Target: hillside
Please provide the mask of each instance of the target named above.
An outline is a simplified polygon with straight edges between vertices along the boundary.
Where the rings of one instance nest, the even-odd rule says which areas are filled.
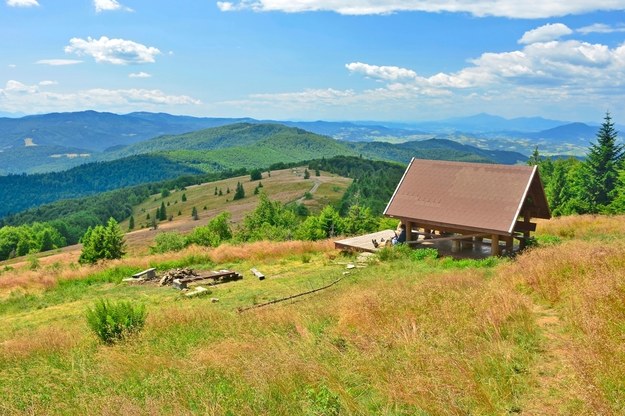
[[[106,157],[113,160],[82,165],[66,171],[43,174],[0,176],[0,184],[5,192],[0,193],[0,217],[46,203],[63,199],[81,197],[124,187],[168,179],[183,175],[222,172],[230,170],[265,168],[277,163],[297,163],[302,161],[343,155],[398,162],[406,164],[413,157],[431,159],[455,160],[490,163],[518,163],[527,159],[520,153],[502,151],[490,151],[445,140],[435,140],[415,141],[397,144],[377,142],[351,143],[339,141],[302,130],[277,124],[259,124],[239,123],[176,136],[163,136],[127,147],[108,152]]]
[[[131,257],[95,267],[77,267],[75,254],[69,253],[41,260],[39,266],[13,264],[0,274],[0,388],[3,414],[101,414],[190,413],[251,415],[262,414],[495,414],[623,414],[625,358],[621,340],[625,314],[621,300],[625,281],[625,221],[624,217],[566,217],[539,224],[538,236],[545,244],[510,260],[481,261],[437,259],[404,251],[362,259],[337,253],[330,243],[292,242],[227,245],[214,249],[189,248],[183,252]],[[146,304],[148,319],[141,334],[114,346],[101,345],[86,325],[85,310],[102,298]],[[130,286],[120,279],[151,266],[161,272],[186,265],[197,270],[233,269],[244,274],[244,279],[211,287],[211,293],[203,298],[185,299],[174,289],[148,284]],[[239,313],[238,309],[323,287],[338,280],[337,284],[314,294]],[[260,282],[247,270],[256,267],[268,277]],[[350,262],[359,267],[345,269]]]
[[[178,163],[162,156],[139,155],[104,163],[94,163],[82,165],[66,171],[41,174],[0,176],[0,218],[13,213],[17,213],[29,208],[60,200],[92,195],[129,186],[174,178],[184,175],[196,175],[203,172],[184,164]]]

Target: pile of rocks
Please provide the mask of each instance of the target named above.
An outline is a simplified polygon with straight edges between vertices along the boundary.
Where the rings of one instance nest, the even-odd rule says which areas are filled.
[[[187,268],[178,268],[167,271],[163,274],[160,280],[160,286],[172,285],[175,279],[181,279],[193,277],[197,277],[198,275],[193,269]]]

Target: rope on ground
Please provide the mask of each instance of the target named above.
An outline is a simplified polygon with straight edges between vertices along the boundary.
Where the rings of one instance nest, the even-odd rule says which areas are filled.
[[[236,309],[239,313],[273,304],[292,299],[302,296],[314,293],[328,288],[336,284],[342,280],[346,276],[343,276],[335,281],[325,286],[321,287],[301,293],[293,295],[283,298],[277,299],[267,302],[260,304],[253,305],[248,307],[240,307]]]

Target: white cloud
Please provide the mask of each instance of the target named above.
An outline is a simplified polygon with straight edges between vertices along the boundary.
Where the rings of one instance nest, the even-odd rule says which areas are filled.
[[[43,86],[58,85],[58,82],[56,81],[48,80],[44,80],[38,83],[40,84],[38,85]]]
[[[351,63],[345,65],[348,70],[354,73],[362,73],[371,78],[376,78],[381,80],[394,81],[401,79],[414,79],[417,75],[414,71],[396,66],[379,66],[366,64],[359,62]]]
[[[11,7],[28,7],[39,6],[39,4],[37,0],[6,0],[6,4]]]
[[[518,42],[521,44],[528,44],[540,42],[546,42],[558,39],[563,36],[574,33],[571,29],[562,23],[556,23],[554,24],[547,24],[526,32]]]
[[[117,0],[95,0],[93,1],[96,12],[99,13],[103,11],[107,11],[122,10],[132,12],[133,10],[120,4]]]
[[[597,23],[577,29],[576,31],[583,34],[596,33],[606,33],[625,32],[625,25],[621,24],[617,26],[610,26],[606,24],[598,23]]]
[[[152,75],[148,73],[141,71],[142,72],[134,73],[130,73],[129,76],[131,78],[150,78]]]
[[[11,68],[15,68],[18,66],[15,64],[8,64],[8,67]]]
[[[69,45],[65,47],[65,53],[74,53],[80,56],[86,55],[91,56],[99,63],[109,63],[119,65],[149,63],[155,62],[155,56],[161,53],[156,47],[149,47],[129,40],[119,39],[110,39],[104,35],[100,39],[94,39],[89,36],[86,40],[79,38],[72,38]]]
[[[625,0],[555,0],[538,2],[534,1],[502,0],[443,0],[437,1],[423,0],[267,0],[240,0],[236,1],[217,1],[217,7],[223,12],[243,10],[250,10],[262,12],[271,11],[278,11],[290,13],[324,11],[330,11],[346,15],[367,15],[414,11],[421,12],[450,12],[469,13],[477,17],[492,16],[515,18],[546,18],[563,16],[573,14],[581,14],[596,11],[619,11],[625,9]]]
[[[83,62],[82,60],[64,59],[44,59],[36,62],[36,64],[43,64],[53,66],[57,66],[72,65],[79,64]]]
[[[527,114],[549,115],[551,111],[575,111],[579,108],[622,108],[621,99],[625,92],[625,43],[612,48],[606,45],[575,40],[553,40],[546,42],[536,42],[524,45],[518,50],[496,53],[487,52],[469,61],[465,67],[455,72],[443,72],[432,74],[420,74],[413,69],[394,66],[381,66],[358,62],[346,63],[345,68],[352,75],[361,75],[377,83],[376,87],[362,90],[318,89],[290,92],[254,94],[243,100],[221,103],[232,108],[241,108],[257,116],[272,117],[272,112],[283,117],[296,109],[304,109],[303,113],[325,114],[334,119],[338,113],[346,117],[350,113],[367,117],[408,117],[418,109],[420,118],[427,114],[440,118],[438,111],[453,114],[469,113],[474,109],[502,114],[502,108],[516,115],[524,107]],[[580,114],[586,119],[588,114]]]
[[[162,108],[197,106],[202,104],[200,100],[186,95],[169,95],[160,90],[136,89],[111,89],[97,88],[68,93],[59,93],[40,90],[39,85],[27,85],[15,80],[9,80],[4,88],[0,88],[0,101],[3,111],[32,113],[37,112],[62,111],[72,111],[90,108],[106,111],[162,110]]]

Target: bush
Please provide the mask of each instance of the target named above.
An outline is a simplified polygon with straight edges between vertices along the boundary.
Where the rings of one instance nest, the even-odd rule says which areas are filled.
[[[104,344],[110,345],[140,331],[144,326],[147,313],[144,305],[134,305],[128,301],[121,301],[117,303],[100,300],[94,305],[93,309],[88,309],[86,313],[87,324]]]
[[[412,251],[410,258],[415,261],[420,261],[428,259],[432,259],[433,260],[438,258],[438,250],[433,248],[423,248],[419,249],[416,249]]]
[[[156,246],[150,248],[151,253],[163,253],[171,251],[178,251],[185,248],[186,244],[185,237],[178,232],[174,231],[172,232],[167,232],[159,233],[155,238]]]

